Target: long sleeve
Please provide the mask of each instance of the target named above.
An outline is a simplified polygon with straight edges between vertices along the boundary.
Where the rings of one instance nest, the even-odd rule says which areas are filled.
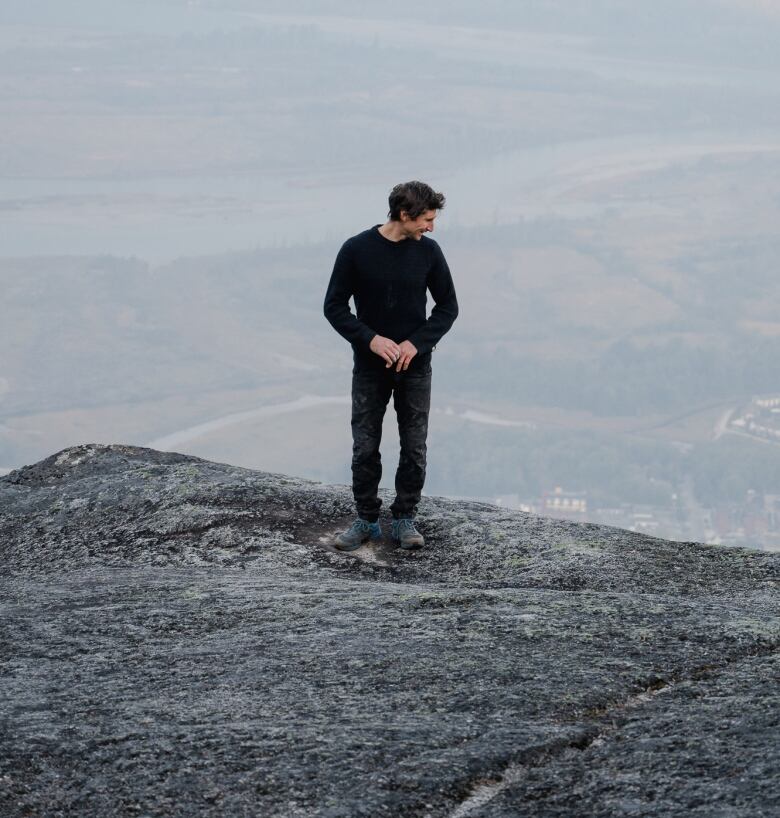
[[[409,336],[410,340],[418,350],[418,354],[429,353],[451,327],[458,315],[458,305],[453,280],[446,260],[438,244],[434,244],[434,263],[428,278],[428,288],[435,302],[434,306],[426,322]]]
[[[367,348],[376,333],[356,317],[350,309],[349,300],[354,294],[354,268],[350,244],[348,240],[342,247],[337,255],[333,270],[324,300],[324,315],[337,332],[354,345],[363,345]]]

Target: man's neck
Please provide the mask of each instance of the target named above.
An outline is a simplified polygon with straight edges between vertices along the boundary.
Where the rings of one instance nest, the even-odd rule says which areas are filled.
[[[389,220],[378,228],[381,235],[391,241],[397,242],[409,238],[403,229],[400,222],[391,220]]]

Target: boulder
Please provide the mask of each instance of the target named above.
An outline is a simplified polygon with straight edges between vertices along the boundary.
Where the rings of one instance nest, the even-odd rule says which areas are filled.
[[[618,529],[546,519],[487,505],[424,496],[418,519],[427,547],[407,553],[388,542],[341,554],[329,542],[353,517],[351,490],[144,448],[93,444],[70,448],[0,478],[0,814],[104,816],[449,816],[767,816],[780,810],[778,703],[780,624],[777,582],[780,554],[666,541]]]

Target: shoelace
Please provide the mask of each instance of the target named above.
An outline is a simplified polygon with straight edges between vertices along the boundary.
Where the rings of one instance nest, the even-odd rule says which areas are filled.
[[[414,522],[410,519],[403,518],[397,521],[397,529],[399,533],[406,532],[404,531],[414,530]]]

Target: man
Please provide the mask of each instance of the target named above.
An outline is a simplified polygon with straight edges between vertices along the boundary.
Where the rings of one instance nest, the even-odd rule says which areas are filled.
[[[397,184],[390,193],[388,221],[357,234],[343,244],[336,259],[324,303],[324,313],[332,325],[353,346],[352,413],[353,454],[352,459],[353,491],[358,517],[347,530],[336,537],[335,546],[342,550],[353,550],[369,539],[381,539],[382,533],[378,520],[381,503],[377,493],[381,477],[380,446],[383,416],[392,393],[399,427],[400,455],[395,481],[396,497],[391,507],[393,540],[405,549],[423,546],[425,540],[415,527],[414,520],[423,487],[426,467],[426,445],[431,383],[431,352],[459,314],[451,273],[438,243],[424,235],[433,231],[436,212],[444,207],[445,197],[420,181]],[[431,291],[435,304],[430,315],[426,318],[426,290]],[[350,311],[349,297],[354,297],[357,316]]]

